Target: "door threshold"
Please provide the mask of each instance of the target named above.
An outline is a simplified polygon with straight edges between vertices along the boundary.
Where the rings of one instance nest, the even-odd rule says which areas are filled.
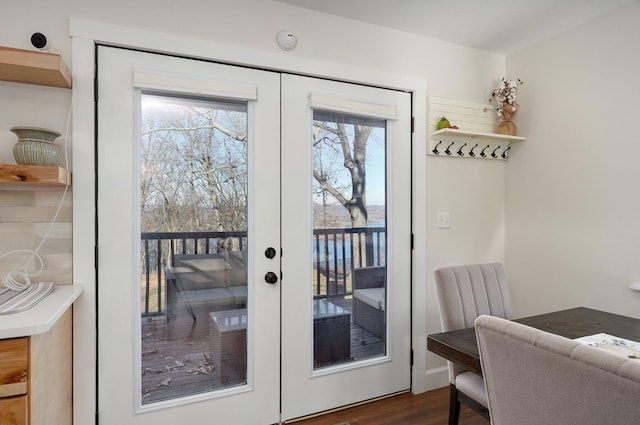
[[[410,392],[410,389],[406,389],[401,391],[377,397],[359,402],[335,408],[312,414],[284,421],[279,423],[278,425],[282,425],[291,424],[302,421],[345,410],[348,409],[359,406],[379,401],[400,395]],[[340,422],[334,425],[350,425],[349,422]]]

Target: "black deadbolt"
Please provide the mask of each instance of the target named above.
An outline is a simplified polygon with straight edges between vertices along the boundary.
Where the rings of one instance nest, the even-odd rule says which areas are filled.
[[[276,256],[277,252],[275,248],[271,247],[269,247],[265,250],[265,254],[266,258],[271,259],[272,259]]]
[[[265,281],[270,284],[274,284],[277,283],[278,279],[277,275],[273,272],[267,272],[265,275]]]

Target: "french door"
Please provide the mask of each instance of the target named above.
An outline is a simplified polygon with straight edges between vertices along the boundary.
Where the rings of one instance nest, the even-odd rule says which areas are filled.
[[[284,251],[282,262],[284,276],[282,284],[282,415],[287,419],[408,389],[410,384],[410,214],[410,101],[409,94],[310,78],[286,75],[282,79],[282,244]],[[336,341],[350,337],[348,350],[341,351]],[[330,321],[328,336],[323,328],[324,321]]]
[[[410,250],[409,95],[405,93],[102,46],[98,50],[98,135],[97,139],[98,213],[98,407],[101,424],[271,424],[410,388],[410,363]]]

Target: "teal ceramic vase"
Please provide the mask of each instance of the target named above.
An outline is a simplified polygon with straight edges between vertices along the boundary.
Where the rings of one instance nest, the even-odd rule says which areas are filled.
[[[42,128],[21,126],[9,129],[18,136],[18,141],[13,148],[13,155],[17,164],[24,165],[38,165],[45,166],[56,164],[57,152],[53,144],[54,140],[61,135],[59,132],[52,130]]]

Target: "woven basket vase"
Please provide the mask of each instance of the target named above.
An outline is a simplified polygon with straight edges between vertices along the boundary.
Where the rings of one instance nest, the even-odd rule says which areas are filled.
[[[509,104],[503,106],[502,119],[497,128],[497,133],[505,135],[516,136],[517,134],[517,127],[513,119],[516,113],[516,108]]]

